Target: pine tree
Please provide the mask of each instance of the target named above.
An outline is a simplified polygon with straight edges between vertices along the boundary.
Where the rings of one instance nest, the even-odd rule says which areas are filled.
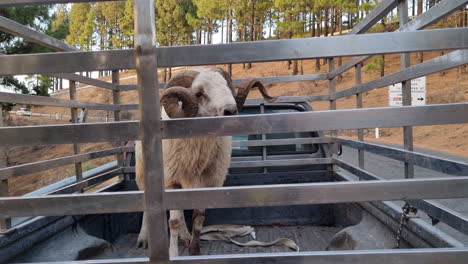
[[[82,49],[86,48],[86,43],[83,43],[83,39],[82,36],[85,28],[84,26],[88,18],[88,14],[91,10],[91,3],[77,3],[72,5],[70,13],[70,34],[66,38],[66,42],[70,44],[76,45]]]

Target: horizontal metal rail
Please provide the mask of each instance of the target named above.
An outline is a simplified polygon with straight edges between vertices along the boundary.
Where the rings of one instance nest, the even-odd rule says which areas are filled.
[[[264,83],[268,83],[289,82],[302,81],[323,80],[327,80],[327,74],[325,73],[319,73],[317,74],[296,75],[292,76],[280,76],[260,77],[256,77],[256,79]],[[130,84],[131,85],[118,85],[119,90],[136,90],[138,85],[134,85]],[[247,79],[243,78],[241,79],[233,79],[233,83],[237,84],[242,82],[243,81]],[[165,82],[162,82],[158,83],[158,88],[162,89],[163,88],[164,88],[166,84]]]
[[[281,167],[290,166],[311,165],[326,165],[333,164],[334,160],[330,158],[305,158],[301,159],[297,158],[293,159],[289,158],[289,159],[284,158],[284,159],[267,160],[245,161],[232,161],[229,168],[246,168],[269,167]],[[135,173],[135,167],[124,167],[124,173]]]
[[[222,117],[190,118],[163,120],[163,138],[173,138],[207,136],[240,135],[270,133],[277,133],[311,131],[384,127],[418,126],[425,125],[435,125],[459,123],[468,123],[468,103],[449,104],[403,107],[391,107],[320,111],[293,113],[286,113]],[[2,131],[8,128],[0,128],[0,136]]]
[[[95,71],[100,70],[112,70],[131,69],[135,68],[135,58],[133,48],[126,50],[87,51],[73,52],[61,52],[47,53],[31,54],[9,55],[4,55],[0,56],[0,75],[42,74],[70,72]]]
[[[253,186],[169,190],[165,190],[165,209],[224,208],[255,207],[269,206],[336,203],[369,201],[415,199],[432,199],[467,198],[468,177],[448,177],[444,178],[369,181],[357,182],[323,183],[288,184]],[[98,194],[66,195],[57,195],[34,197],[19,197],[0,198],[0,211],[4,217],[91,214],[130,212],[143,211],[143,191],[138,191]],[[431,188],[436,185],[439,188]]]
[[[2,31],[25,39],[34,42],[52,49],[58,51],[79,51],[79,49],[75,47],[64,42],[34,30],[2,16],[0,16],[0,31]]]
[[[331,95],[331,99],[333,100],[369,91],[416,78],[438,72],[446,70],[467,64],[468,64],[468,50],[459,50],[450,53],[413,66],[409,67],[397,72],[386,75],[378,79],[354,86],[354,87],[337,92]]]
[[[56,73],[54,74],[49,74],[49,76],[65,79],[78,82],[84,84],[92,85],[97,87],[115,90],[117,89],[117,86],[111,83],[97,79],[91,78],[84,76],[76,74],[66,73]]]
[[[402,249],[368,250],[336,251],[325,251],[274,253],[240,254],[211,255],[197,256],[183,256],[170,258],[169,264],[194,264],[198,263],[207,264],[243,264],[247,263],[252,264],[277,263],[285,264],[288,263],[299,263],[332,264],[338,263],[349,264],[374,264],[384,260],[386,264],[402,263],[423,264],[438,264],[442,263],[459,264],[465,264],[468,254],[468,248],[422,248],[417,249]],[[78,261],[53,262],[55,264],[145,264],[150,263],[149,258],[129,258],[125,259],[88,260]],[[35,263],[38,264],[46,264],[44,263]]]
[[[437,203],[429,201],[419,200],[409,200],[405,201],[412,205],[420,210],[426,212],[429,216],[442,222],[450,226],[459,232],[464,233],[462,234],[468,235],[468,218],[464,215],[449,208]]]
[[[163,120],[162,134],[164,139],[177,138],[236,135],[315,131],[364,128],[439,125],[447,124],[468,123],[468,103],[446,104],[420,106],[388,107],[306,112],[296,113],[287,113],[218,117],[192,118],[186,118]],[[0,146],[10,147],[23,145],[46,144],[58,144],[96,142],[106,142],[132,140],[138,139],[139,121],[122,121],[124,122],[95,123],[64,125],[55,125],[16,127],[0,127]]]
[[[421,29],[430,25],[434,23],[443,17],[447,16],[461,7],[467,4],[468,0],[446,0],[437,4],[427,11],[416,18],[407,23],[402,28],[397,31],[405,32],[417,30]],[[339,67],[329,74],[330,79],[335,77],[351,68],[360,63],[371,57],[372,56],[362,56],[358,57],[354,57]]]
[[[416,152],[381,145],[372,143],[340,138],[334,138],[335,142],[357,149],[365,150],[365,151],[396,160],[413,163],[415,165],[451,175],[468,176],[468,163],[451,160]]]
[[[120,111],[119,110],[126,106],[97,103],[56,98],[43,96],[31,95],[19,94],[3,92],[0,92],[0,102],[7,103],[12,103],[29,105],[50,106],[54,107],[77,108],[85,108],[93,110]]]
[[[288,159],[270,160],[248,161],[241,161],[231,162],[230,168],[244,168],[265,167],[282,167],[289,166],[312,165],[326,165],[333,164],[333,158],[308,158],[306,159]]]
[[[0,198],[0,214],[6,217],[15,216],[52,216],[75,215],[90,214],[113,213],[136,212],[141,212],[144,210],[143,191],[131,191],[129,192],[95,193],[91,194],[79,194],[55,195],[28,197],[18,197]]]
[[[286,184],[254,186],[189,189],[169,190],[165,192],[166,209],[226,208],[293,205],[357,202],[368,201],[415,199],[425,198],[430,199],[463,198],[468,197],[468,177],[449,177],[445,178],[392,180],[352,182],[324,183]]]
[[[274,103],[292,103],[303,102],[324,101],[329,101],[331,96],[327,95],[305,95],[303,96],[278,96]],[[249,98],[247,99],[246,100],[246,104],[270,104],[263,98]]]
[[[36,31],[26,26],[20,24],[14,21],[1,16],[0,17],[0,30],[11,34],[17,36],[21,37],[28,40],[50,48],[57,51],[81,51],[81,50],[60,40],[54,38],[41,32]],[[100,80],[87,77],[72,73],[56,73],[49,76],[65,79],[109,89],[116,89],[115,85],[111,83]]]
[[[321,137],[319,138],[302,138],[280,139],[259,140],[237,141],[233,141],[232,144],[233,147],[243,147],[264,146],[278,146],[282,145],[305,144],[324,144],[333,143],[333,139],[328,137]]]
[[[312,38],[242,42],[226,44],[167,47],[158,47],[158,67],[189,66],[233,63],[275,61],[294,59],[310,59],[314,58],[380,54],[438,50],[461,49],[468,48],[468,28],[453,28],[451,29],[438,29],[413,32],[399,32],[357,35],[338,36],[323,38]],[[8,55],[0,56],[0,75],[30,74],[41,73],[74,72],[96,70],[111,70],[135,68],[134,50],[112,50],[108,51],[78,52],[63,52],[22,55]],[[343,43],[353,43],[353,45],[343,45]],[[58,65],[56,61],[64,61]],[[328,47],[325,51],[322,47]]]
[[[450,226],[458,231],[468,235],[468,218],[461,214],[434,202],[423,200],[405,200],[407,202],[431,216]],[[364,180],[383,180],[382,178],[378,177],[373,174],[369,172],[352,165],[348,164],[340,159],[335,159],[334,162],[337,166],[342,168],[342,169],[346,170]]]
[[[38,5],[49,4],[68,3],[91,2],[95,2],[116,1],[124,1],[122,0],[2,0],[0,3],[0,7],[18,6],[29,5]]]
[[[87,178],[83,180],[67,186],[49,193],[49,195],[66,194],[76,192],[103,182],[107,180],[111,179],[119,175],[123,174],[123,168],[118,168],[113,170],[91,177]]]
[[[468,48],[468,28],[457,28],[459,29],[428,30],[413,32],[398,32],[358,35],[350,35],[321,38],[311,38],[246,42],[240,42],[227,44],[168,47],[161,47],[158,51],[158,66],[163,67],[188,66],[214,64],[275,61],[294,59],[310,59],[315,58],[381,54],[437,50],[458,49]],[[343,43],[352,43],[352,45],[343,45]]]
[[[12,179],[11,178],[29,174],[47,170],[76,163],[104,157],[117,154],[124,152],[124,148],[113,148],[109,149],[68,156],[58,158],[49,160],[35,162],[31,163],[8,167],[0,168],[0,180]]]

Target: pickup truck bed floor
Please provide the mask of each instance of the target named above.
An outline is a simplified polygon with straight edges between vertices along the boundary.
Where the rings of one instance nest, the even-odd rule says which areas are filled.
[[[289,238],[296,242],[302,251],[317,251],[324,250],[332,236],[343,228],[337,227],[330,227],[320,226],[303,225],[299,226],[255,226],[257,240],[264,241],[272,241],[280,237]],[[285,252],[292,251],[285,246],[257,247],[242,247],[222,241],[202,241],[201,246],[201,250],[204,255],[227,254],[260,253]],[[141,257],[146,256],[146,251],[140,248],[135,247],[138,234],[129,234],[119,237],[113,244],[113,249],[106,250],[100,255],[95,257],[95,259],[130,258]],[[189,255],[187,249],[180,245],[179,248],[181,256]],[[244,237],[236,237],[236,241],[245,242],[253,238],[249,236]]]

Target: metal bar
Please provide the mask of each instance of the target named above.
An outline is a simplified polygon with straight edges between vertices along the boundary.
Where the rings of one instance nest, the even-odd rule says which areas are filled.
[[[118,70],[114,70],[113,72],[112,70],[112,84],[116,87],[118,87],[120,80],[119,72]],[[116,89],[117,90],[113,90],[113,101],[114,105],[120,105],[121,101],[120,100],[120,90]],[[118,153],[116,156],[118,164],[119,167],[123,167],[124,164],[123,155],[122,153]],[[122,115],[121,111],[115,111],[114,114],[114,121],[117,122],[121,121],[121,115]],[[120,141],[119,141],[115,143],[116,147],[120,147],[124,146],[124,142]]]
[[[379,3],[365,18],[348,33],[348,35],[359,34],[360,34],[365,32],[373,26],[380,20],[386,16],[391,11],[397,6],[398,2],[398,0],[384,0]]]
[[[134,7],[135,13],[135,41],[136,57],[138,90],[141,120],[140,125],[140,130],[142,150],[142,170],[144,172],[145,200],[145,220],[149,227],[148,230],[148,250],[147,254],[152,263],[166,263],[169,259],[169,246],[167,214],[164,208],[165,199],[164,194],[164,172],[162,146],[162,128],[159,92],[156,88],[158,84],[157,70],[159,62],[157,58],[158,53],[156,48],[154,0],[137,0]]]
[[[11,228],[11,219],[9,218],[5,218],[0,215],[0,234],[4,233],[9,229]],[[8,197],[9,195],[8,180],[4,179],[0,179],[0,197]],[[7,166],[7,162],[6,149],[0,147],[0,169],[2,169]],[[3,108],[1,104],[0,105],[0,127],[4,127],[3,118]]]
[[[468,28],[453,28],[451,29],[438,29],[413,32],[398,32],[358,35],[335,36],[324,38],[312,38],[242,42],[226,44],[167,47],[158,48],[158,65],[162,67],[188,66],[233,63],[273,61],[296,59],[310,59],[315,58],[349,56],[438,50],[461,49],[468,48]],[[125,69],[134,68],[135,64],[133,60],[135,50],[110,50],[106,51],[74,52],[62,52],[20,55],[8,55],[0,56],[0,75],[5,75],[68,72]],[[342,45],[342,43],[353,43],[353,45]],[[61,60],[65,63],[55,63]],[[73,63],[78,60],[81,63]]]
[[[249,161],[243,161],[231,162],[230,168],[242,168],[263,167],[280,167],[289,166],[306,165],[310,165],[333,164],[333,158],[308,158],[306,159],[291,159],[271,160]]]
[[[404,201],[411,204],[417,208],[425,212],[432,217],[439,220],[444,223],[461,232],[468,235],[468,218],[461,214],[448,208],[434,202],[423,200],[408,200]],[[336,165],[365,180],[382,180],[382,178],[378,177],[373,174],[369,172],[346,163],[339,159],[335,159],[334,161]]]
[[[260,77],[256,77],[256,80],[257,79],[263,83],[268,83],[289,82],[301,81],[322,80],[327,80],[327,74],[325,73],[320,73],[316,74],[295,75],[291,76],[280,76]],[[240,83],[246,79],[233,79],[233,83]]]
[[[125,150],[122,148],[114,148],[93,152],[84,153],[76,155],[62,157],[54,159],[42,161],[20,165],[10,167],[0,168],[0,180],[4,180],[20,176],[38,172],[47,170],[75,163],[82,162],[90,160],[108,156],[123,152]]]
[[[464,65],[468,63],[468,50],[458,50],[422,63],[409,67],[397,72],[384,76],[380,78],[363,84],[357,85],[351,88],[337,92],[331,96],[333,100],[361,93],[366,92],[400,82],[416,78],[430,74]]]
[[[307,144],[329,144],[333,142],[332,138],[326,137],[322,137],[320,138],[301,138],[279,139],[260,140],[238,141],[233,141],[232,144],[233,147],[242,147],[263,146],[277,146],[284,145]]]
[[[164,209],[227,208],[312,204],[343,203],[369,201],[415,199],[432,199],[463,198],[467,197],[468,177],[443,177],[445,178],[391,180],[327,183],[284,184],[270,185],[207,188],[191,189],[166,190],[165,194],[166,198]],[[16,197],[0,198],[0,211],[4,217],[23,216],[71,215],[84,214],[135,212],[143,210],[143,191],[134,191],[132,192],[122,192],[98,194],[60,195],[29,197]]]
[[[0,198],[0,214],[5,217],[20,216],[54,216],[92,214],[113,213],[136,212],[140,212],[144,210],[143,191],[128,191],[126,192],[119,192],[92,194],[76,194],[27,197],[18,197]]]
[[[447,16],[453,12],[457,10],[468,2],[467,0],[445,0],[435,5],[429,10],[424,13],[411,21],[404,26],[400,31],[404,32],[418,30],[428,26],[434,23],[441,18]],[[371,57],[372,56],[362,56],[358,57],[354,57],[336,69],[329,77],[333,77],[338,75],[351,68],[357,64],[362,62]]]
[[[267,150],[266,146],[262,146],[262,160],[265,161],[267,160]],[[260,114],[264,114],[265,112],[265,106],[262,102],[262,104],[260,104]],[[265,141],[266,139],[266,134],[262,134],[261,136],[261,140]],[[262,172],[267,173],[267,170],[266,165],[263,169],[264,171]],[[232,162],[231,164],[231,168],[233,166]]]
[[[341,203],[369,201],[384,201],[410,199],[432,199],[463,198],[468,197],[468,177],[446,177],[442,178],[420,179],[388,180],[330,183],[279,184],[275,185],[246,186],[166,190],[165,194],[166,198],[165,205],[168,210],[204,208],[232,208],[291,205]]]
[[[83,180],[82,169],[82,163],[80,162],[76,162],[75,164],[76,182],[79,182]],[[76,101],[76,83],[73,81],[69,81],[69,90],[70,100],[72,101]],[[71,108],[71,119],[72,123],[78,123],[78,119],[77,110],[76,108]],[[73,143],[73,150],[75,155],[79,154],[80,152],[80,148],[79,143]]]
[[[123,173],[123,169],[122,168],[118,168],[113,170],[82,180],[75,183],[54,191],[47,194],[49,195],[66,194],[84,190],[85,189],[94,185],[99,184],[105,181],[113,178]]]
[[[303,102],[322,101],[329,101],[331,96],[327,95],[305,95],[303,96],[280,96],[273,102],[276,103],[288,103]],[[259,104],[263,103],[267,105],[268,105],[268,102],[262,98],[247,98],[246,100],[246,104]]]
[[[0,16],[0,31],[2,31],[25,39],[33,42],[50,48],[57,51],[79,51],[79,49],[75,47],[64,42],[49,36],[43,33],[41,33],[7,18]]]
[[[45,34],[34,30],[26,26],[20,24],[14,21],[4,17],[0,16],[0,30],[9,33],[13,35],[18,36],[33,42],[50,48],[57,51],[82,51],[75,47],[57,39]],[[97,86],[110,89],[115,89],[114,85],[110,83],[103,81],[82,76],[77,74],[69,73],[58,73],[49,76],[61,78]]]
[[[294,113],[286,113],[219,117],[185,118],[166,120],[162,120],[162,137],[166,139],[174,138],[256,134],[267,133],[276,133],[349,129],[381,127],[392,127],[434,125],[468,123],[468,103],[455,103],[449,104],[404,107],[388,107],[306,112]],[[66,125],[54,125],[19,127],[0,128],[0,146],[14,146],[38,144],[59,144],[93,142],[134,140],[138,138],[139,121],[122,121],[117,123],[111,122],[105,123]]]
[[[0,2],[0,7],[20,6],[27,5],[38,5],[49,4],[68,3],[73,3],[88,2],[92,2],[119,1],[123,1],[121,0],[2,0],[2,2]]]
[[[31,95],[17,94],[4,92],[0,92],[0,102],[11,103],[23,104],[28,105],[37,105],[58,107],[73,108],[85,108],[95,110],[100,110],[115,111],[120,109],[122,107],[108,104],[95,103],[82,101],[71,100],[63,99],[41,96]]]
[[[399,0],[398,6],[398,10],[400,29],[408,22],[408,5],[407,0]],[[413,128],[410,126],[403,127],[404,149],[411,151],[413,150]],[[411,80],[406,80],[402,82],[403,106],[411,106]],[[405,178],[414,178],[414,168],[413,164],[409,162],[405,162],[404,167],[405,165],[404,174]],[[401,53],[401,71],[409,67],[410,67],[410,53]]]
[[[318,74],[295,75],[293,76],[279,76],[261,77],[257,77],[255,78],[264,83],[268,83],[289,82],[301,81],[322,80],[327,80],[327,74],[325,73],[320,73]],[[135,90],[137,89],[136,85],[118,85],[120,90]],[[233,79],[233,83],[238,84],[247,79]],[[166,83],[162,82],[158,84],[158,88],[160,89],[164,88]]]
[[[74,81],[85,84],[92,85],[97,87],[110,89],[113,90],[117,89],[115,85],[111,83],[97,79],[95,79],[80,75],[71,73],[57,73],[53,74],[49,74],[49,76],[51,76],[63,79],[67,79],[73,81]]]
[[[468,0],[443,0],[438,3],[432,7],[423,14],[412,20],[400,27],[399,31],[407,31],[418,30],[429,26],[437,22],[440,18],[448,16],[462,7],[468,4]]]
[[[0,56],[0,75],[43,74],[70,72],[76,72],[100,70],[129,69],[135,68],[134,54],[135,50],[107,50],[103,51],[92,51],[70,52],[63,52],[11,55],[4,55]],[[81,63],[76,63],[78,61]]]
[[[465,163],[437,157],[425,154],[381,145],[368,142],[360,142],[358,141],[340,138],[333,139],[338,143],[354,148],[363,150],[392,159],[410,163],[422,167],[441,172],[447,174],[461,176],[468,176],[468,163]]]
[[[405,202],[407,202],[420,210],[426,212],[429,216],[442,222],[450,226],[456,230],[468,236],[468,218],[464,215],[453,210],[440,204],[431,201],[417,200],[409,200]]]
[[[361,74],[362,72],[362,63],[360,63],[355,66],[355,84],[359,86],[362,82]],[[356,96],[356,108],[363,108],[363,93],[357,93]],[[359,149],[358,152],[358,163],[360,168],[364,168],[364,151]],[[360,141],[364,141],[364,133],[363,129],[358,129],[357,132],[357,139]]]
[[[326,251],[274,253],[240,254],[212,255],[175,257],[170,259],[170,264],[220,264],[224,263],[235,264],[253,264],[276,263],[280,264],[293,263],[336,264],[334,263],[353,264],[372,264],[384,261],[389,264],[403,263],[422,264],[438,264],[442,263],[459,264],[465,264],[468,254],[468,248],[420,248],[416,249],[402,249],[368,250],[336,251]],[[55,264],[144,264],[149,263],[149,258],[130,258],[124,259],[89,260],[77,261],[55,262]],[[40,264],[46,263],[36,263]]]
[[[168,47],[162,47],[158,49],[158,56],[159,66],[164,67],[187,66],[230,63],[257,62],[286,60],[293,59],[310,59],[317,58],[380,54],[436,50],[459,49],[468,48],[468,28],[458,28],[456,29],[438,29],[413,32],[398,32],[358,35],[349,35],[320,38],[310,38],[245,42],[239,42],[227,44]],[[353,45],[343,45],[343,43],[353,43]]]

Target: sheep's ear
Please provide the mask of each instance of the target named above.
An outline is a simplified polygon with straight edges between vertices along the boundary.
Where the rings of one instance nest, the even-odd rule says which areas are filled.
[[[184,87],[176,86],[165,89],[161,98],[161,104],[170,118],[196,117],[198,111],[198,105],[197,100],[194,94],[188,89]],[[182,101],[182,105],[178,104]]]

